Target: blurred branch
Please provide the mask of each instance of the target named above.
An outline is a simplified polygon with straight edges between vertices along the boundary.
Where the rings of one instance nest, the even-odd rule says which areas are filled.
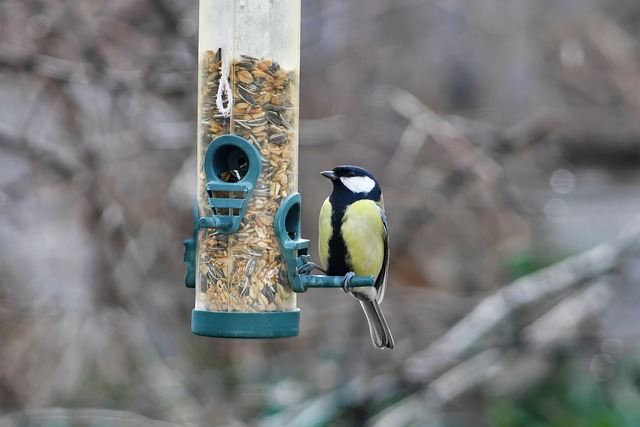
[[[417,419],[432,421],[436,414],[434,410],[459,396],[466,391],[494,376],[502,367],[503,362],[504,350],[496,348],[490,348],[459,364],[438,378],[431,382],[426,390],[415,393],[389,407],[373,419],[372,427],[396,427],[405,426]]]
[[[401,427],[417,420],[430,420],[437,416],[437,409],[469,390],[485,382],[507,367],[509,362],[516,360],[527,351],[541,351],[546,349],[567,336],[569,332],[596,314],[605,310],[612,301],[614,294],[611,284],[605,280],[600,280],[566,298],[524,330],[525,336],[523,350],[514,350],[490,348],[457,365],[443,375],[429,383],[424,391],[417,392],[389,407],[375,418],[372,427]]]
[[[22,72],[30,72],[39,76],[59,81],[68,82],[74,74],[85,72],[86,64],[53,57],[44,54],[33,52],[22,52],[18,53],[7,48],[7,45],[0,45],[0,67],[3,67]]]
[[[133,350],[139,370],[148,388],[156,397],[170,420],[182,423],[194,423],[201,412],[199,403],[182,383],[176,373],[163,360],[149,336],[143,323],[127,316],[121,327],[128,339],[128,344]]]
[[[611,284],[605,280],[600,280],[566,298],[523,330],[524,340],[532,351],[542,350],[552,343],[568,337],[584,320],[596,313],[602,312],[613,301],[614,291]]]
[[[179,21],[174,10],[173,10],[167,5],[165,1],[161,0],[150,0],[154,7],[153,10],[159,14],[163,20],[165,25],[164,26],[168,33],[175,37],[179,35],[177,31],[176,32],[178,21]]]
[[[435,188],[429,191],[427,200],[418,200],[405,208],[401,222],[406,225],[398,231],[400,235],[393,241],[402,242],[409,240],[409,233],[413,233],[417,227],[429,221],[444,208],[449,200],[476,178],[493,185],[494,193],[499,193],[515,212],[521,211],[520,203],[512,194],[505,180],[502,162],[506,156],[539,141],[557,126],[557,119],[548,113],[535,115],[506,128],[500,128],[483,122],[471,122],[456,116],[449,117],[440,115],[422,103],[417,97],[405,90],[389,86],[382,86],[372,95],[377,103],[388,102],[392,109],[403,117],[409,122],[389,163],[386,174],[391,181],[402,182],[409,174],[418,177],[422,174],[415,164],[419,152],[430,137],[446,150],[455,166],[453,170],[441,178]],[[403,251],[407,245],[398,245],[393,249]],[[420,178],[415,181],[420,184]]]
[[[570,257],[562,261],[514,281],[483,300],[475,309],[456,324],[444,335],[427,348],[407,360],[406,377],[413,381],[426,382],[444,368],[454,362],[510,314],[519,309],[536,302],[547,296],[595,277],[612,269],[625,257],[640,250],[640,214],[626,226],[616,239],[599,245],[585,252]]]
[[[300,120],[300,144],[304,146],[314,146],[332,143],[341,142],[345,140],[347,132],[347,121],[348,119],[346,115],[334,115],[315,119],[308,119]]]
[[[56,150],[44,148],[43,144],[38,143],[25,136],[17,135],[10,129],[5,126],[0,124],[0,148],[16,153],[21,154],[39,164],[44,166],[57,173],[64,178],[71,178],[75,174],[83,170],[82,165],[73,159],[63,156],[61,150]]]
[[[112,410],[104,409],[74,409],[52,408],[40,408],[14,412],[10,413],[0,417],[0,427],[19,427],[27,425],[58,425],[66,425],[61,423],[80,425],[121,426],[125,425],[129,427],[177,427],[181,425],[151,419],[135,413],[127,411]]]
[[[116,88],[137,89],[143,89],[145,75],[135,78],[130,77],[125,80],[113,74],[109,68],[99,66],[96,62],[103,61],[93,52],[86,62],[58,58],[35,52],[14,52],[0,44],[0,66],[18,72],[27,73],[61,83],[68,83],[74,80],[78,82],[87,82],[91,75],[100,77],[104,86],[112,89]]]
[[[261,419],[257,426],[264,427],[279,427],[285,425],[289,427],[304,427],[312,425],[324,425],[329,422],[344,410],[366,399],[366,394],[367,378],[361,375],[353,379],[343,386],[333,391],[298,405],[291,407],[287,410]]]
[[[438,384],[436,378],[442,378],[442,385],[461,377],[450,370],[461,369],[466,371],[466,364],[460,365],[460,360],[483,337],[493,330],[503,320],[515,311],[540,301],[545,297],[594,278],[614,268],[626,257],[640,250],[640,214],[623,228],[617,238],[514,281],[484,299],[468,314],[426,349],[407,359],[404,368],[405,380],[416,390],[420,390],[430,382]],[[291,425],[298,426],[321,424],[329,421],[351,405],[366,401],[376,389],[370,386],[376,383],[378,378],[361,375],[338,389],[290,410],[265,419],[261,426]],[[580,318],[606,306],[610,300],[608,285],[596,284],[558,308],[553,309],[548,315],[558,320],[559,313],[565,314],[568,309],[575,313],[575,319],[567,318],[566,327],[554,325],[558,334],[547,339],[539,337],[539,328],[548,326],[548,320],[543,320],[541,325],[527,330],[530,337],[543,343],[561,336],[560,332],[573,326]],[[470,363],[478,369],[476,363],[485,366],[487,378],[494,371],[494,365],[490,362],[497,359],[495,352],[489,352]],[[438,394],[440,401],[446,400],[443,396],[452,398],[486,378],[482,376],[470,378],[467,386],[456,385],[457,392],[449,391]],[[407,407],[415,407],[412,396],[406,403]]]
[[[408,91],[397,88],[389,88],[384,86],[379,89],[383,92],[380,96],[387,98],[392,109],[410,121],[389,163],[387,170],[387,176],[397,182],[402,182],[412,170],[416,156],[429,136],[448,151],[460,169],[468,169],[484,181],[493,181],[497,177],[502,175],[502,168],[469,140],[445,118],[424,105],[420,100]]]

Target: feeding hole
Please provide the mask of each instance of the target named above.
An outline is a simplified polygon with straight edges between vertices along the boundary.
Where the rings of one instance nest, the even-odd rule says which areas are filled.
[[[223,143],[215,148],[210,158],[211,170],[216,177],[222,181],[228,183],[236,183],[242,181],[248,173],[250,165],[249,157],[243,149],[235,145]],[[207,189],[209,197],[220,201],[219,205],[212,204],[214,214],[219,215],[239,216],[241,212],[241,208],[237,207],[224,206],[223,200],[227,199],[245,199],[247,196],[247,191],[240,188],[237,190],[214,191]]]
[[[293,240],[299,235],[300,227],[300,203],[294,203],[289,209],[285,218],[285,227],[288,237]]]
[[[250,165],[247,154],[240,148],[232,145],[222,145],[217,148],[212,158],[213,171],[218,178],[225,182],[239,182],[245,177],[249,169]]]

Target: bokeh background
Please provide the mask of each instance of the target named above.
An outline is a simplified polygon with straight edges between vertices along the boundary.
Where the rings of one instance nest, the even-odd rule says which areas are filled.
[[[317,211],[330,189],[318,172],[349,162],[372,170],[383,184],[392,244],[390,288],[382,305],[397,342],[394,352],[373,349],[359,304],[339,290],[314,290],[298,297],[303,319],[299,338],[269,341],[206,339],[189,332],[194,293],[183,286],[182,240],[191,234],[195,170],[197,87],[197,0],[0,0],[0,426],[244,426],[631,427],[640,425],[640,217],[640,4],[635,0],[473,0],[302,0],[300,190],[303,196],[303,233],[315,247]]]

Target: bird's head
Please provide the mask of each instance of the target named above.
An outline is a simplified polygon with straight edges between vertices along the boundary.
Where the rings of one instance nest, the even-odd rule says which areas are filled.
[[[370,172],[360,167],[349,165],[335,167],[332,171],[323,171],[321,174],[332,181],[334,188],[334,194],[339,194],[350,198],[380,200],[381,194],[381,189],[376,179]]]

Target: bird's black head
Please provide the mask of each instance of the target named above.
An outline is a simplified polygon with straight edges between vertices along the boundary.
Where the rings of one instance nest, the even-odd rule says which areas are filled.
[[[334,188],[332,196],[350,200],[369,199],[379,201],[382,193],[379,185],[373,174],[362,168],[350,165],[345,165],[336,167],[331,171],[325,171],[321,174],[332,181]]]

